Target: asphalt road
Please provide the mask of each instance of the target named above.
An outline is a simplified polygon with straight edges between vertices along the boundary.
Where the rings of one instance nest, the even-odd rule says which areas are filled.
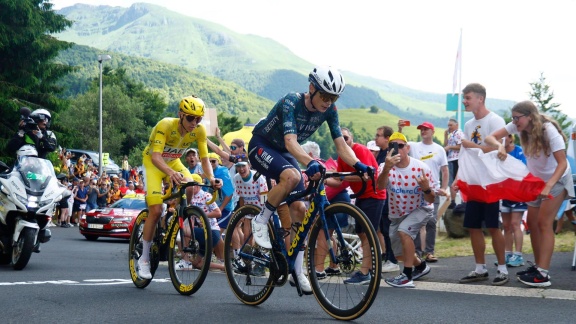
[[[257,307],[245,306],[234,297],[222,272],[210,272],[203,287],[193,296],[180,296],[170,283],[167,267],[160,267],[155,280],[145,289],[135,288],[129,277],[127,262],[127,240],[101,239],[95,242],[88,242],[79,234],[77,228],[53,228],[53,240],[42,246],[42,252],[33,255],[27,267],[21,271],[15,271],[9,266],[0,266],[0,312],[3,323],[125,323],[129,321],[143,323],[161,322],[182,323],[198,322],[207,323],[322,323],[335,321],[321,309],[313,296],[298,297],[295,289],[289,286],[279,287],[265,303]],[[432,265],[431,273],[416,283],[416,289],[392,288],[383,283],[376,300],[369,311],[356,322],[365,323],[387,322],[406,323],[490,323],[503,320],[508,323],[533,323],[537,322],[572,323],[576,298],[576,272],[571,270],[572,253],[559,253],[554,256],[551,272],[553,285],[547,289],[526,288],[513,278],[507,286],[493,287],[487,282],[465,285],[458,284],[457,280],[473,268],[472,257],[443,259]],[[493,255],[487,259],[492,263]],[[491,273],[496,273],[492,266]]]

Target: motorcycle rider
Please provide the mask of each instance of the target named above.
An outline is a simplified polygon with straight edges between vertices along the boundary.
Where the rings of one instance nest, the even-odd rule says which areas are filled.
[[[57,147],[57,141],[53,132],[49,130],[51,118],[51,114],[45,109],[38,109],[31,112],[28,107],[22,107],[20,111],[22,116],[22,119],[19,125],[19,130],[8,143],[7,148],[9,152],[15,153],[24,145],[35,145],[39,158],[45,159],[48,153],[54,152]]]

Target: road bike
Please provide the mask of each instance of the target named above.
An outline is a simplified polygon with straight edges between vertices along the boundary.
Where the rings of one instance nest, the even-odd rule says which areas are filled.
[[[176,290],[183,295],[192,295],[201,287],[209,270],[212,252],[212,233],[209,219],[203,210],[196,206],[188,206],[185,195],[187,187],[197,186],[211,188],[213,187],[192,181],[178,185],[173,194],[171,187],[163,197],[164,204],[177,198],[177,205],[171,217],[167,218],[163,216],[157,225],[150,250],[150,263],[152,276],[156,271],[160,261],[167,261],[171,280]],[[152,280],[140,278],[137,273],[138,260],[142,254],[143,245],[142,241],[144,225],[149,211],[145,209],[139,213],[132,229],[129,246],[129,267],[131,279],[137,288],[146,288]],[[214,190],[212,200],[206,203],[211,204],[217,199],[218,191]]]
[[[342,320],[351,320],[362,316],[370,307],[377,295],[381,277],[381,254],[376,232],[370,221],[358,207],[344,202],[329,203],[325,197],[324,179],[334,177],[362,175],[358,172],[327,172],[323,171],[319,181],[310,181],[308,188],[304,191],[291,193],[285,200],[289,203],[310,196],[310,205],[302,222],[295,230],[295,235],[290,245],[285,245],[284,238],[291,233],[281,228],[278,216],[275,212],[268,226],[272,247],[271,251],[253,244],[252,234],[247,234],[238,244],[233,242],[233,233],[237,227],[244,225],[260,212],[260,208],[253,205],[242,206],[232,215],[225,237],[225,264],[228,283],[238,299],[248,305],[258,305],[263,303],[271,294],[275,287],[284,285],[288,280],[288,275],[292,273],[299,296],[303,294],[295,274],[294,265],[298,253],[304,246],[308,235],[308,245],[306,250],[307,270],[313,293],[321,306],[332,317]],[[354,224],[355,228],[363,230],[366,240],[362,248],[365,257],[369,256],[372,260],[369,266],[370,280],[362,286],[344,283],[360,268],[361,262],[342,230],[344,224],[340,224],[336,215],[341,213],[345,214]],[[316,277],[315,265],[327,266],[330,261],[338,265],[340,269],[340,274],[321,278]],[[326,237],[330,237],[327,220],[331,220],[335,225],[335,249],[332,242],[319,242]],[[265,267],[264,275],[256,272],[256,267]],[[321,246],[326,246],[323,251],[319,250]],[[370,174],[374,185],[374,175]],[[367,187],[365,181],[362,192]],[[316,257],[320,255],[329,257]]]

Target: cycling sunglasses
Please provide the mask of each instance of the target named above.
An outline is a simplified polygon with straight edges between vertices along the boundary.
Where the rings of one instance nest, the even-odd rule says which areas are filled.
[[[318,89],[319,95],[320,97],[323,102],[329,102],[334,103],[338,100],[339,96],[340,95],[335,95],[319,90]]]
[[[185,118],[188,122],[192,123],[190,122],[196,121],[196,124],[200,123],[202,121],[203,117],[198,116],[194,116],[185,114]]]
[[[402,149],[407,145],[402,143],[397,143],[399,149]],[[393,143],[389,143],[389,144],[388,148],[392,150],[393,148],[394,150],[394,145]]]
[[[238,147],[235,145],[231,145],[229,146],[230,150],[236,150]]]

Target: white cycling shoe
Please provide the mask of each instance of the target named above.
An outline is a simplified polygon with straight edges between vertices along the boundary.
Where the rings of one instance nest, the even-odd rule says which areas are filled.
[[[256,217],[254,217],[251,221],[252,232],[256,243],[260,246],[267,249],[271,249],[272,248],[268,231],[268,228],[267,223],[262,224],[256,221]]]
[[[305,275],[304,273],[301,273],[297,275],[298,281],[303,294],[307,295],[311,295],[313,293],[312,290],[310,283],[308,279]],[[292,275],[290,275],[290,277],[289,282],[291,286],[296,286]]]
[[[137,272],[139,277],[143,279],[152,279],[153,276],[152,275],[150,269],[150,262],[141,262],[139,259],[138,264],[138,268]]]

